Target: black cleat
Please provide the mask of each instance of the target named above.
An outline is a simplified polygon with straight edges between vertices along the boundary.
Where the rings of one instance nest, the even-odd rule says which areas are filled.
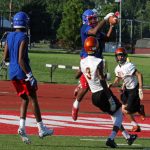
[[[114,148],[118,147],[116,143],[115,143],[113,139],[112,141],[109,137],[106,142],[106,145],[112,148]]]
[[[138,136],[136,135],[138,134],[130,134],[130,138],[128,139],[127,140],[128,145],[132,145]]]

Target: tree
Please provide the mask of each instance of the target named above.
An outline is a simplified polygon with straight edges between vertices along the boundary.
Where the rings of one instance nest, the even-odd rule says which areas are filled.
[[[81,16],[85,9],[93,9],[95,7],[95,3],[90,0],[67,0],[64,4],[62,15],[62,18],[60,26],[57,31],[57,37],[61,43],[62,46],[68,48],[75,49],[82,45],[81,44],[80,29],[82,22]]]
[[[62,40],[63,42],[63,46],[67,46],[65,47],[70,48],[74,49],[77,48],[80,44],[80,33],[81,19],[81,15],[83,12],[84,7],[82,2],[80,1],[82,0],[68,0],[67,3],[65,3],[63,10],[63,15],[60,27],[59,28],[57,31],[57,35],[58,39]]]

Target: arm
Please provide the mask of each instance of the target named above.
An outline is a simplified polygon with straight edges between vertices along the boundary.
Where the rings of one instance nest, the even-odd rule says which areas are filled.
[[[105,41],[108,42],[110,37],[113,30],[113,25],[110,25],[110,26],[105,38]]]
[[[137,70],[136,70],[135,74],[137,77],[139,85],[139,97],[142,101],[143,97],[143,77],[141,73]]]
[[[114,15],[114,13],[110,13],[106,15],[102,21],[98,22],[98,24],[93,28],[88,31],[88,34],[91,35],[96,35],[97,32],[103,28],[106,23],[107,22],[108,22],[109,17]]]
[[[108,88],[105,78],[103,74],[103,64],[102,63],[100,64],[99,65],[97,69],[98,69],[98,75],[100,79],[101,84],[106,95],[109,103],[110,105],[110,109],[111,111],[115,111],[116,109],[116,105],[114,100],[112,96],[111,90]]]
[[[79,70],[76,72],[75,79],[79,79],[82,74],[81,69],[80,67]]]
[[[105,77],[103,73],[103,62],[101,62],[98,66],[97,70],[98,76],[100,80],[101,84],[104,89],[104,91],[105,91],[108,98],[108,100],[111,96],[111,94],[106,82]]]
[[[139,89],[143,89],[143,77],[141,73],[137,70],[136,70],[135,74],[137,77],[139,84]]]
[[[26,74],[30,73],[29,72],[27,69],[26,64],[24,60],[25,60],[25,51],[27,46],[27,42],[26,41],[22,41],[20,46],[19,49],[19,55],[18,62],[20,66],[25,73]]]
[[[4,48],[3,59],[5,62],[8,60],[9,56],[8,46],[7,41]]]
[[[97,32],[103,28],[106,23],[106,21],[104,20],[100,21],[102,22],[98,22],[98,23],[95,27],[90,29],[88,32],[89,35],[96,35]]]
[[[36,90],[37,88],[37,82],[33,75],[32,76],[32,71],[31,70],[27,70],[27,68],[26,64],[24,60],[25,60],[25,55],[26,51],[25,51],[28,45],[28,44],[25,40],[21,42],[19,49],[19,55],[18,62],[20,66],[25,73],[27,78],[26,77],[25,81],[29,81],[31,86],[35,88]]]

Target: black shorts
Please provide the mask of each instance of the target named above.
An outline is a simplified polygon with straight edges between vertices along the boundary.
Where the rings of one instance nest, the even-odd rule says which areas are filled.
[[[115,97],[110,89],[110,91],[116,105],[116,109],[112,112],[110,109],[110,104],[108,100],[107,96],[104,90],[100,91],[97,92],[92,94],[92,101],[93,105],[94,105],[100,109],[104,112],[106,112],[110,114],[111,115],[112,115],[121,107],[121,103],[119,101],[116,96]]]
[[[125,89],[123,93],[121,95],[121,100],[124,105],[128,104],[127,105],[127,106],[126,110],[131,113],[135,113],[140,111],[140,100],[138,92],[138,86],[137,86],[133,89]]]

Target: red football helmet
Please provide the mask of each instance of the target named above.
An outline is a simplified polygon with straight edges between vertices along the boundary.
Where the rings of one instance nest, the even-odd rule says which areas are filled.
[[[87,37],[84,43],[84,47],[85,51],[89,54],[91,54],[95,53],[99,46],[99,42],[98,41],[95,37],[91,36],[90,36],[88,37]]]
[[[120,64],[124,64],[122,63],[126,62],[127,57],[127,53],[125,49],[126,48],[120,47],[116,49],[115,53],[116,61]],[[118,56],[121,56],[119,59]]]

